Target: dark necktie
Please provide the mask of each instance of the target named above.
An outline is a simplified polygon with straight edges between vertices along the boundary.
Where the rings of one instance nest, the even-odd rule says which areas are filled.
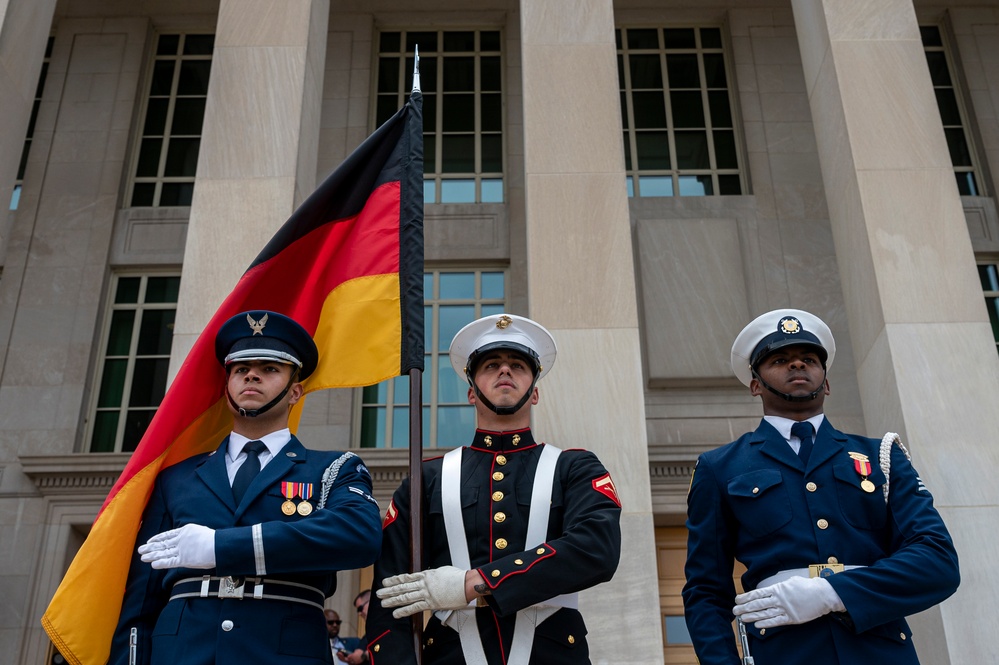
[[[798,455],[801,460],[803,465],[807,467],[808,460],[813,447],[813,427],[811,423],[807,422],[797,422],[792,425],[791,432],[792,436],[800,438],[800,445]]]
[[[259,457],[259,453],[266,449],[265,444],[261,441],[251,441],[245,445],[244,450],[247,454],[247,458],[239,468],[234,478],[232,486],[233,495],[237,506],[239,505],[248,488],[255,477],[260,471],[261,467]]]

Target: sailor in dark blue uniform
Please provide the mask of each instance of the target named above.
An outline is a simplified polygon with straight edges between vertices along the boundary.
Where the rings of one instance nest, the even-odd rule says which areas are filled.
[[[302,664],[332,663],[322,603],[336,589],[336,571],[369,566],[380,547],[379,510],[371,495],[371,475],[356,454],[306,449],[288,430],[289,409],[304,395],[301,382],[318,366],[318,351],[309,334],[293,320],[275,312],[255,311],[234,316],[221,327],[216,338],[216,356],[227,372],[226,396],[234,416],[233,431],[214,452],[193,457],[161,471],[143,515],[110,657],[110,663],[243,665],[257,661]]]
[[[823,403],[830,390],[825,374],[836,353],[829,327],[805,311],[786,309],[762,314],[741,332],[732,348],[732,370],[763,401],[764,419],[756,430],[699,457],[688,496],[688,550],[683,593],[686,622],[701,665],[735,665],[740,662],[732,632],[733,614],[745,622],[752,657],[757,665],[854,665],[858,663],[918,664],[906,616],[927,609],[952,595],[959,583],[958,561],[951,537],[901,443],[887,435],[883,441],[836,431],[823,414]],[[741,580],[746,593],[736,595],[732,577],[734,559],[748,568]]]
[[[458,332],[449,348],[453,369],[470,382],[468,401],[475,406],[478,427],[469,445],[423,463],[424,525],[423,561],[427,570],[409,575],[410,504],[408,480],[396,493],[385,517],[383,550],[374,572],[376,584],[367,619],[368,658],[373,665],[405,665],[416,662],[409,615],[433,610],[422,641],[423,664],[529,665],[584,665],[589,663],[585,624],[577,607],[576,593],[612,578],[620,556],[620,502],[609,473],[593,453],[579,449],[563,451],[535,439],[530,428],[530,410],[540,399],[536,384],[555,362],[556,344],[547,330],[529,319],[505,314],[478,319]]]

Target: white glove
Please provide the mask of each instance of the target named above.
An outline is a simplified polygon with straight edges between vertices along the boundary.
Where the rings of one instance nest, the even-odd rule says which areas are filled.
[[[160,533],[150,538],[146,544],[140,546],[137,551],[141,556],[141,560],[151,564],[153,569],[162,569],[182,567],[187,568],[207,569],[214,568],[216,564],[215,547],[215,530],[196,524],[189,524],[180,528]]]
[[[465,571],[452,566],[444,566],[439,568],[408,574],[403,574],[384,579],[382,583],[383,587],[376,592],[384,607],[394,608],[393,617],[400,619],[427,610],[442,610],[465,609],[468,604],[465,595]]]
[[[813,578],[793,577],[780,583],[756,589],[736,596],[733,612],[736,616],[741,616],[743,622],[755,622],[756,628],[767,628],[785,625],[806,623],[834,611],[845,611],[845,607],[841,599],[827,579],[819,577]]]

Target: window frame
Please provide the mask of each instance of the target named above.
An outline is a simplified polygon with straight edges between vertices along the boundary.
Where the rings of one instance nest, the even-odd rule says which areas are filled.
[[[11,211],[15,211],[19,208],[20,197],[23,190],[24,176],[27,169],[27,164],[34,138],[34,133],[42,101],[49,68],[52,60],[55,37],[50,35],[47,40],[46,47],[40,71],[27,130],[8,208]]]

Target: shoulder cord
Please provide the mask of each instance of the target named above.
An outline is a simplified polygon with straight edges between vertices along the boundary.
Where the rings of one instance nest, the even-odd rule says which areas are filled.
[[[340,468],[351,458],[357,456],[352,452],[347,451],[340,456],[324,471],[322,479],[321,496],[317,507],[321,509],[325,506],[329,493],[338,475]]]
[[[897,445],[903,453],[907,459],[911,461],[911,455],[902,443],[898,434],[893,432],[887,432],[884,436],[881,442],[879,454],[879,459],[880,465],[885,477],[885,482],[883,486],[883,491],[885,502],[887,505],[889,494],[890,475],[891,461],[891,449],[893,444]]]

